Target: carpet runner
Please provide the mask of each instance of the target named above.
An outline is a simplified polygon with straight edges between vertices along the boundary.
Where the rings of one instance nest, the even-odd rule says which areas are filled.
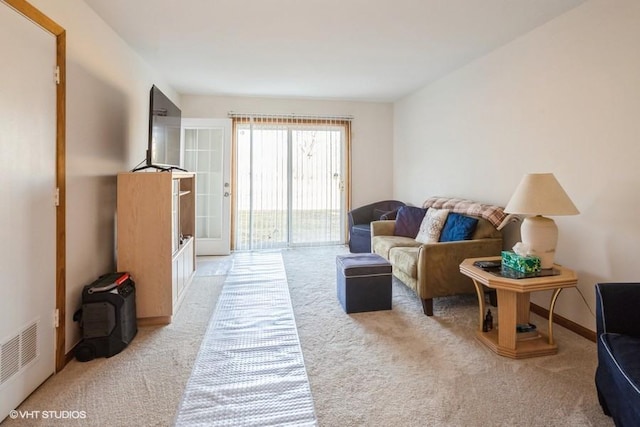
[[[227,277],[216,308],[202,342],[176,418],[176,426],[317,426],[310,388],[300,346],[281,254],[270,252],[256,253],[238,253],[234,255],[233,265]]]

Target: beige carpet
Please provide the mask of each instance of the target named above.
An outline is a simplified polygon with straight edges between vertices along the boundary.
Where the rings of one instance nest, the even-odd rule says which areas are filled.
[[[613,426],[612,420],[603,415],[597,402],[593,381],[596,359],[595,344],[558,326],[554,331],[560,350],[557,355],[517,361],[497,356],[474,339],[478,307],[474,296],[439,299],[435,302],[435,316],[428,318],[422,314],[420,301],[401,284],[394,283],[393,310],[346,315],[337,300],[335,285],[335,254],[346,252],[343,247],[283,250],[293,307],[319,425],[323,427],[376,426]],[[35,392],[19,409],[34,411],[86,411],[86,419],[75,422],[67,420],[6,420],[1,426],[168,426],[172,424],[203,334],[219,293],[224,276],[196,277],[173,324],[164,327],[142,328],[130,346],[117,356],[85,363],[72,362]],[[199,266],[199,274],[225,274],[218,263]],[[543,331],[546,325],[538,316],[531,318]]]
[[[168,426],[172,424],[204,333],[226,276],[195,277],[173,322],[166,326],[141,327],[131,344],[120,353],[110,358],[101,358],[84,363],[73,360],[59,373],[50,378],[27,399],[18,409],[26,418],[19,417],[14,420],[8,417],[1,423],[2,427],[43,426],[93,426],[97,427],[116,426]],[[62,411],[84,411],[84,418],[70,418],[58,419],[54,417],[70,416]],[[35,411],[54,411],[45,415]]]
[[[283,253],[298,330],[316,408],[316,414],[321,426],[610,426],[614,423],[602,413],[596,397],[593,376],[597,362],[595,344],[559,326],[553,329],[559,346],[558,355],[522,360],[513,360],[496,355],[474,338],[478,320],[476,296],[436,299],[433,318],[424,316],[418,298],[402,284],[394,281],[393,310],[346,315],[337,300],[335,285],[335,248],[289,249]],[[531,320],[542,330],[547,330],[541,318],[534,315]]]

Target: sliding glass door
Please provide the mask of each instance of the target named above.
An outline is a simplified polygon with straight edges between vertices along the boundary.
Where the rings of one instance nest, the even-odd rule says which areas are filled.
[[[296,244],[341,243],[343,217],[342,213],[344,189],[342,162],[342,141],[344,140],[343,129],[336,127],[330,128],[324,127],[320,128],[311,126],[306,128],[296,128],[291,130],[291,190],[290,203],[291,207],[290,242]]]
[[[289,217],[288,200],[289,189],[287,131],[274,126],[262,126],[258,129],[253,129],[251,125],[242,125],[236,127],[236,167],[237,173],[235,223],[235,250],[246,250],[287,246]]]
[[[236,151],[236,173],[237,183],[235,220],[235,250],[278,248],[296,245],[315,245],[344,243],[346,168],[346,146],[348,125],[314,120],[294,121],[254,120],[238,120],[235,125]]]

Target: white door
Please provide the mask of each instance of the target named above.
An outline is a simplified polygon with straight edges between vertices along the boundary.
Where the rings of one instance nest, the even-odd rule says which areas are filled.
[[[55,371],[55,333],[53,318],[55,308],[56,248],[55,208],[54,204],[56,149],[56,88],[54,78],[56,62],[56,39],[51,35],[0,1],[0,57],[4,59],[0,71],[0,310],[0,422]]]
[[[184,167],[191,172],[196,172],[196,255],[226,255],[230,253],[230,207],[231,183],[230,179],[231,151],[231,119],[183,119],[182,124],[183,129]]]

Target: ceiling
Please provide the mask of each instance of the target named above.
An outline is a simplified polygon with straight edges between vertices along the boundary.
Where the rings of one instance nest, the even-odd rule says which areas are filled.
[[[443,76],[459,67],[524,34],[585,1],[580,0],[104,0],[83,0],[181,94],[207,94],[379,101],[394,101]]]

